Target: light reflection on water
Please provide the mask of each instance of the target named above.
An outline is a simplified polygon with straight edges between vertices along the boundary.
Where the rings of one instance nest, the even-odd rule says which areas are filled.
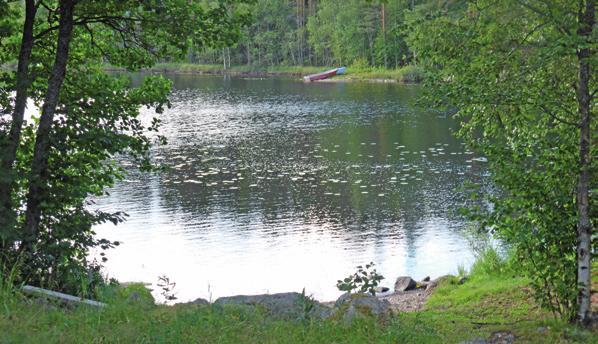
[[[454,213],[464,200],[458,189],[465,178],[476,178],[483,173],[483,163],[471,161],[472,155],[450,135],[455,123],[437,113],[417,108],[412,104],[420,91],[419,87],[381,84],[310,84],[284,79],[249,80],[217,77],[173,76],[176,90],[172,98],[173,107],[161,116],[168,145],[154,150],[155,160],[170,167],[166,172],[153,175],[131,171],[126,180],[109,190],[110,195],[97,200],[99,208],[110,211],[122,210],[130,215],[127,222],[116,227],[106,224],[96,228],[98,235],[124,243],[108,253],[107,273],[122,281],[156,282],[159,275],[166,275],[177,284],[175,291],[181,301],[199,297],[214,298],[226,295],[305,290],[321,300],[333,299],[340,294],[335,286],[336,280],[354,272],[355,266],[372,261],[387,279],[382,283],[391,287],[395,277],[406,274],[418,278],[455,272],[458,265],[468,266],[473,258],[462,231],[466,224]]]

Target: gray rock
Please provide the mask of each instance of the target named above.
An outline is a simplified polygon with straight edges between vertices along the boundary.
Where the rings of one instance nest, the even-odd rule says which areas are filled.
[[[223,297],[218,299],[213,303],[216,305],[240,305],[260,307],[272,316],[288,319],[303,319],[307,317],[319,318],[321,319],[329,317],[333,311],[319,302],[296,292],[289,292],[287,293],[255,295],[240,295],[228,297]]]
[[[490,338],[489,337],[488,343],[493,344],[511,344],[515,342],[515,337],[513,333],[508,331],[498,331],[493,333],[492,334]]]
[[[374,317],[380,320],[387,320],[392,314],[392,310],[391,305],[388,300],[382,300],[367,294],[349,294],[347,293],[342,295],[336,302],[333,317],[340,320],[341,319],[347,322],[350,322],[354,319],[360,317]]]
[[[210,302],[202,298],[198,298],[198,299],[192,301],[186,302],[176,303],[175,306],[184,305],[202,305],[200,306],[206,305],[210,305]]]
[[[395,284],[394,288],[395,292],[401,292],[410,290],[415,289],[415,288],[417,284],[411,277],[407,276],[402,276],[397,278]]]
[[[459,343],[461,344],[513,344],[515,341],[515,337],[513,333],[508,331],[499,331],[492,333],[489,339],[477,338],[470,340]]]
[[[386,297],[391,295],[394,294],[394,291],[387,287],[377,287],[375,291],[375,296],[378,297]]]
[[[536,331],[541,334],[544,334],[549,332],[549,327],[538,327]]]
[[[349,292],[342,294],[335,302],[334,307],[337,308],[341,307],[342,305],[351,300],[354,294],[348,293]],[[367,296],[366,294],[356,294],[358,295],[362,295]]]
[[[438,283],[434,281],[431,281],[427,283],[425,289],[427,290],[425,291],[431,290],[438,286]]]
[[[430,276],[426,276],[423,280],[422,278],[422,282],[429,282],[430,280]]]
[[[385,293],[389,291],[390,289],[387,287],[376,287],[375,290],[376,294],[381,293]]]
[[[210,303],[210,302],[202,298],[197,298],[196,300],[189,302],[186,304],[199,305],[209,305]]]

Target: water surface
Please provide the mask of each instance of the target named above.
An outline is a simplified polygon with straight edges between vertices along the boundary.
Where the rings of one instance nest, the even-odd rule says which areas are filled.
[[[327,301],[339,295],[335,282],[355,271],[355,266],[373,261],[386,279],[382,283],[391,287],[396,276],[409,275],[418,278],[455,272],[459,265],[468,266],[473,258],[463,230],[467,223],[454,212],[464,201],[459,189],[465,179],[478,177],[485,167],[450,134],[456,124],[444,114],[416,107],[414,103],[421,91],[420,86],[356,83],[306,83],[288,79],[245,79],[173,75],[174,87],[172,106],[161,117],[168,144],[154,150],[155,161],[169,167],[164,173],[152,174],[131,171],[125,180],[109,190],[110,195],[96,200],[102,210],[127,212],[130,216],[126,222],[116,227],[108,224],[96,227],[98,235],[123,242],[108,254],[107,273],[122,281],[140,281],[155,283],[162,274],[176,283],[175,291],[181,301],[200,297],[213,299],[223,295],[305,291]]]

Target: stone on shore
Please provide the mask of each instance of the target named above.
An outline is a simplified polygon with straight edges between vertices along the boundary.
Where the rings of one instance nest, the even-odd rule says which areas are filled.
[[[199,305],[209,305],[210,303],[210,302],[202,298],[197,298],[196,300],[189,302],[186,304]]]
[[[352,322],[355,318],[364,317],[373,317],[385,322],[392,314],[391,304],[386,300],[382,300],[374,296],[367,294],[353,294],[345,293],[339,297],[336,302],[333,317],[339,320],[343,320],[347,322]]]
[[[271,294],[255,295],[241,295],[226,297],[221,297],[214,302],[215,305],[242,305],[259,307],[266,311],[269,315],[287,319],[303,319],[306,317],[311,317],[321,319],[328,318],[331,314],[332,310],[319,302],[296,292],[290,292],[286,293]]]
[[[474,339],[462,342],[459,344],[510,344],[514,343],[516,338],[512,332],[508,331],[497,331],[493,332],[489,339],[479,338],[474,338]]]
[[[417,284],[411,277],[407,276],[402,276],[397,278],[395,284],[394,288],[395,292],[402,292],[412,290],[416,288]]]

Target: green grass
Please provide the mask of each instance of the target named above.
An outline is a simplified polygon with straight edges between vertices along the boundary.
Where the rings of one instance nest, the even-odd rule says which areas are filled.
[[[351,80],[391,80],[403,83],[417,83],[423,81],[423,72],[420,68],[410,65],[395,69],[388,69],[376,67],[349,67],[345,76],[340,77]]]
[[[525,278],[517,277],[499,257],[486,254],[474,265],[465,283],[459,285],[457,277],[447,279],[437,288],[423,311],[412,313],[402,313],[383,324],[371,319],[363,319],[349,324],[332,321],[293,321],[273,319],[258,310],[236,307],[201,306],[185,305],[174,306],[154,305],[148,292],[141,286],[135,285],[124,288],[106,288],[99,298],[111,305],[101,310],[83,307],[67,309],[44,303],[29,300],[5,285],[0,285],[0,343],[90,343],[95,342],[184,343],[188,342],[201,343],[456,343],[478,337],[487,338],[495,331],[512,331],[520,343],[598,343],[598,334],[577,328],[555,318],[535,304]],[[136,301],[129,301],[132,294],[137,294]]]
[[[260,67],[243,65],[237,66],[233,66],[224,72],[222,65],[179,63],[159,63],[150,70],[157,72],[189,74],[220,74],[225,73],[235,75],[246,75],[265,76],[269,75],[280,76],[291,76],[296,77],[315,73],[334,68],[332,67],[296,66],[280,66]],[[388,69],[376,67],[358,66],[349,66],[345,75],[337,76],[332,80],[345,81],[366,81],[387,80],[405,83],[414,83],[423,81],[423,73],[420,68],[413,66],[407,66],[396,69]]]

